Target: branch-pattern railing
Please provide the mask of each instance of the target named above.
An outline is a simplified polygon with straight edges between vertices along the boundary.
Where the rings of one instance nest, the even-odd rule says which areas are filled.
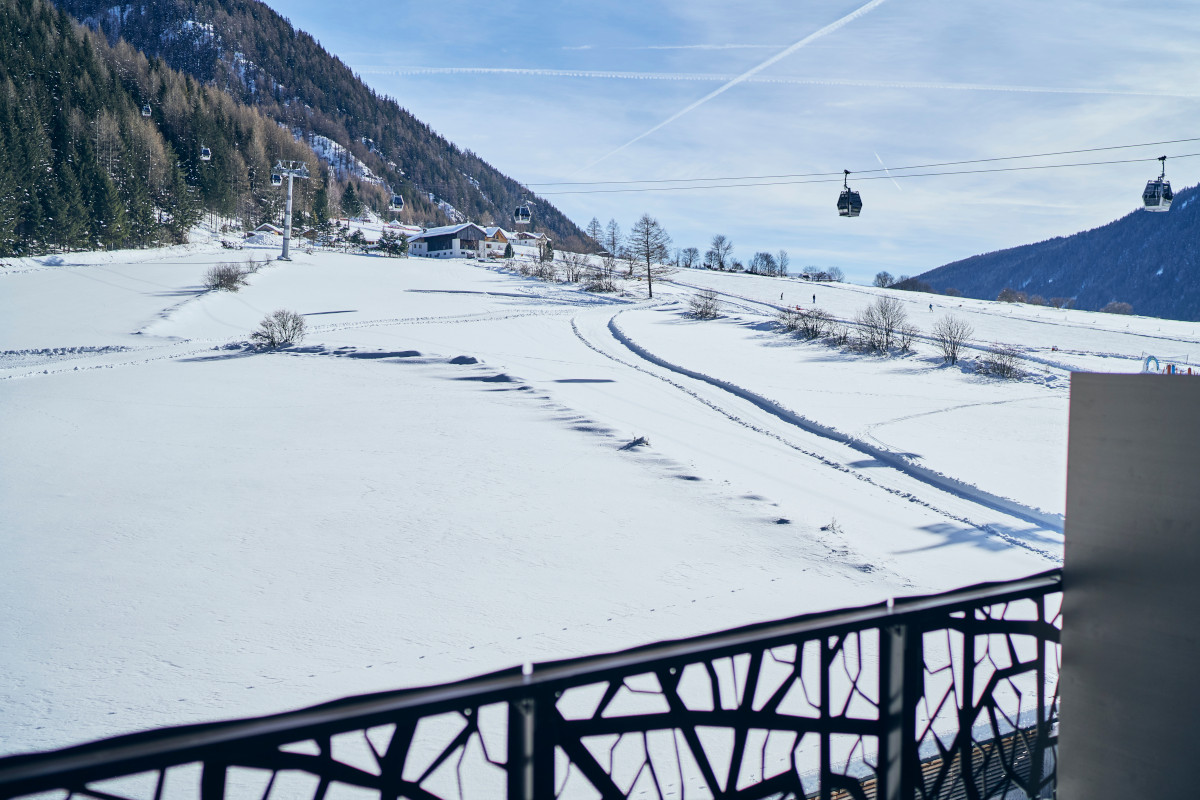
[[[845,611],[810,615],[611,654],[508,670],[453,684],[352,698],[270,717],[150,731],[43,754],[0,758],[0,799],[26,796],[110,800],[361,798],[428,800],[591,798],[821,798],[827,800],[1053,797],[1056,765],[1061,574],[1056,570],[1029,578]]]

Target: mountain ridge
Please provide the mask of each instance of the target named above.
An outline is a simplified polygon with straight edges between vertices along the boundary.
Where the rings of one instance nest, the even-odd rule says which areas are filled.
[[[1097,311],[1112,303],[1130,303],[1135,314],[1185,320],[1200,320],[1200,284],[1195,280],[1200,268],[1200,201],[1200,187],[1193,186],[1177,191],[1170,211],[1154,214],[1140,208],[1102,226],[1074,234],[969,257],[915,276],[941,293],[953,288],[966,296],[981,299],[995,299],[1005,288],[1047,298],[1060,297],[1074,301],[1074,307]]]
[[[400,218],[420,224],[441,224],[469,219],[481,224],[511,225],[511,213],[529,191],[469,150],[458,147],[402,107],[396,99],[375,92],[335,55],[328,52],[316,39],[258,0],[147,0],[138,4],[112,5],[111,0],[56,0],[58,5],[113,41],[119,36],[144,53],[256,107],[303,138],[320,153],[320,136],[339,144],[345,156],[329,160],[337,186],[331,186],[330,197],[337,197],[345,181],[354,180],[360,195],[382,213],[393,190],[404,197],[406,207]],[[594,246],[580,228],[550,203],[538,199],[531,229],[548,232],[560,247],[593,250]],[[363,175],[356,162],[366,167],[370,175]]]

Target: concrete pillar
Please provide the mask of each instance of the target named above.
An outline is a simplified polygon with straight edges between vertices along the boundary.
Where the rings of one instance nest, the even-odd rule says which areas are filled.
[[[1071,389],[1067,511],[1065,525],[1062,702],[1057,796],[1063,800],[1126,800],[1133,797],[1200,797],[1200,379],[1189,376],[1074,374]]]

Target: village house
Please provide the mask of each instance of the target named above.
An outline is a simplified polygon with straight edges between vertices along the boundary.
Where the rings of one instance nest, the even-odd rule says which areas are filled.
[[[483,228],[473,223],[463,223],[456,225],[437,227],[409,237],[410,255],[415,256],[446,258],[476,258],[483,250],[482,246],[489,236]]]
[[[480,256],[485,257],[492,256],[503,257],[506,249],[516,236],[513,232],[507,231],[497,226],[484,227],[486,237],[481,245]]]

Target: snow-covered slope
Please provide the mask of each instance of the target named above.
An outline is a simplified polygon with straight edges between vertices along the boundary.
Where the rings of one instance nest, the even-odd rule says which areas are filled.
[[[1139,370],[1146,351],[1183,360],[1199,349],[1195,325],[963,300],[927,308],[928,296],[897,294],[923,329],[948,309],[971,319],[980,341],[1018,344],[1033,374],[1016,383],[940,366],[927,342],[903,358],[867,357],[778,335],[769,323],[777,307],[816,304],[848,319],[880,290],[713,273],[681,272],[649,301],[637,282],[619,296],[594,295],[472,262],[315,253],[265,267],[237,294],[203,292],[201,274],[230,253],[202,248],[75,257],[0,272],[0,549],[0,671],[0,754],[52,747],[141,728],[283,710],[348,694],[442,681],[526,661],[602,651],[770,618],[1041,571],[1060,560],[1069,369]],[[255,353],[243,344],[263,315],[279,307],[304,313],[311,331],[303,346]],[[686,299],[701,285],[722,292],[724,317],[701,323],[686,316]]]

